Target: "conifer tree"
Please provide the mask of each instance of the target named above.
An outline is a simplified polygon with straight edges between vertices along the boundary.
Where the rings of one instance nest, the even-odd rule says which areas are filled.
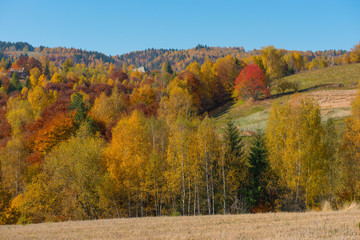
[[[163,73],[167,73],[171,75],[172,74],[173,74],[172,66],[171,65],[169,61],[167,61],[163,63],[162,67],[162,71]]]
[[[87,112],[88,110],[83,100],[83,95],[77,92],[74,96],[72,101],[69,107],[72,110],[76,110],[74,118],[75,118],[75,123],[78,125],[86,119]]]
[[[12,78],[10,82],[9,90],[10,92],[13,91],[19,91],[21,88],[19,80],[19,78],[16,72],[14,72],[12,76]]]
[[[265,144],[263,135],[261,132],[257,132],[250,148],[250,152],[248,157],[249,165],[249,201],[250,207],[255,207],[261,201],[266,201],[266,197],[264,179],[264,175],[267,169],[267,152],[265,148]]]
[[[244,144],[240,135],[240,133],[237,127],[232,119],[228,119],[228,120],[224,129],[224,154],[222,164],[222,171],[223,193],[223,211],[224,215],[228,211],[226,206],[232,204],[232,212],[244,211],[247,206],[243,206],[244,201],[243,197],[244,197],[243,193],[246,173],[247,164],[244,158]]]

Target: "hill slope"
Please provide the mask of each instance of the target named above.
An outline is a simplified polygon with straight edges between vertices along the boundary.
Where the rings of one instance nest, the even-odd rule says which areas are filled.
[[[360,80],[360,64],[347,64],[345,65],[335,66],[321,69],[313,71],[304,72],[296,74],[283,78],[285,80],[292,82],[298,82],[300,85],[298,90],[304,90],[328,85],[330,85],[326,87],[338,87],[339,84],[342,84],[344,88],[355,88],[357,84]]]
[[[314,71],[305,72],[282,78],[286,80],[299,83],[299,94],[311,97],[319,103],[321,110],[322,118],[323,122],[330,118],[334,119],[337,126],[338,133],[341,134],[345,125],[344,118],[350,115],[350,110],[352,101],[356,95],[356,91],[357,83],[360,79],[360,64],[350,64],[348,65],[336,66]],[[228,117],[232,117],[241,129],[246,132],[265,128],[271,106],[274,101],[287,102],[295,92],[288,92],[284,94],[279,94],[273,90],[273,97],[265,100],[242,103],[231,102],[219,108],[212,112],[212,116],[216,117],[219,126],[222,126]]]

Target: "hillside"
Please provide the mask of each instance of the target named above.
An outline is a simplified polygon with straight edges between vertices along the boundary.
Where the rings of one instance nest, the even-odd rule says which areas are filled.
[[[61,66],[66,58],[71,58],[74,63],[79,63],[89,65],[103,63],[112,63],[120,66],[133,65],[136,67],[145,67],[146,71],[160,70],[164,62],[169,62],[172,66],[173,70],[177,72],[183,71],[192,61],[197,61],[200,65],[204,63],[206,59],[210,59],[211,61],[215,61],[219,58],[229,55],[238,59],[243,59],[259,55],[262,51],[255,49],[246,51],[243,47],[211,47],[199,44],[196,47],[188,49],[149,49],[122,54],[121,55],[109,56],[100,52],[72,48],[60,47],[51,48],[44,46],[35,47],[28,43],[24,42],[17,42],[15,43],[0,41],[0,59],[4,56],[15,58],[25,55],[39,59],[41,57],[48,57],[51,61],[55,62],[57,66]],[[329,61],[335,57],[340,57],[344,54],[349,54],[344,50],[305,51],[301,51],[283,50],[287,53],[292,52],[298,52],[305,56],[310,61],[315,58],[325,57]]]
[[[348,64],[350,65],[335,66],[313,71],[304,72],[283,78],[283,80],[299,83],[299,94],[311,97],[319,103],[321,110],[322,118],[323,122],[330,118],[334,119],[337,126],[338,133],[341,134],[344,129],[344,118],[350,115],[351,104],[357,92],[356,88],[357,84],[360,79],[360,64]],[[246,133],[260,129],[264,129],[266,125],[268,116],[271,106],[274,101],[284,102],[290,99],[294,92],[288,92],[281,94],[274,90],[273,97],[264,100],[241,103],[230,102],[212,112],[212,115],[217,119],[219,126],[223,125],[229,116],[233,118],[241,129]]]
[[[121,219],[116,219],[54,223],[30,224],[31,225],[0,226],[0,239],[7,239],[356,239],[360,237],[359,224],[359,210],[354,210],[350,211],[311,212],[303,213],[277,213],[234,215],[229,215],[174,217],[156,217]]]
[[[351,89],[356,88],[357,84],[360,80],[360,64],[346,64],[348,65],[335,66],[317,70],[304,72],[285,77],[282,79],[292,82],[299,82],[299,89],[304,91],[309,90],[313,88],[322,88],[320,87],[330,88],[332,87],[336,89],[340,87],[347,89]]]

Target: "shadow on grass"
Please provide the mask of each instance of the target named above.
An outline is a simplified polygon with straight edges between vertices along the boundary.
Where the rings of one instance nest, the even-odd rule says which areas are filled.
[[[296,91],[291,91],[283,93],[280,93],[274,94],[264,99],[276,99],[285,96],[291,95],[297,92],[300,93],[307,92],[315,89],[329,87],[335,87],[339,88],[342,87],[341,85],[337,84],[321,84],[323,85],[319,85]]]
[[[217,118],[229,112],[230,108],[235,105],[236,102],[232,100],[227,101],[224,105],[220,106],[212,111],[210,113],[211,117],[216,118]]]

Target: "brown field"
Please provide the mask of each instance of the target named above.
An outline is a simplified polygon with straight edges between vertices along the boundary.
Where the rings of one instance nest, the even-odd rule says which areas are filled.
[[[25,225],[0,226],[0,239],[360,239],[360,210],[358,209],[345,211],[333,211],[298,213],[271,213],[257,214],[225,215],[186,217],[155,217],[124,219],[120,219],[85,221],[54,223],[49,223]]]
[[[356,96],[358,90],[323,90],[321,91],[315,91],[307,94],[307,96],[311,97],[316,101],[317,101],[322,109],[327,108],[350,108],[353,101]]]

